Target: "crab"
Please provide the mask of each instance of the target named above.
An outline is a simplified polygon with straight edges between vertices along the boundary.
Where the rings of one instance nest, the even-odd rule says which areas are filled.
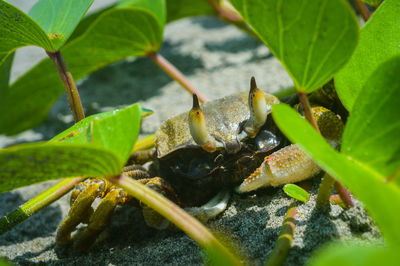
[[[262,91],[257,87],[255,79],[251,78],[250,91],[239,92],[204,104],[200,107],[197,96],[193,94],[193,105],[190,111],[166,120],[155,133],[155,150],[143,151],[132,154],[129,161],[130,165],[124,168],[124,174],[133,178],[148,186],[184,208],[188,212],[204,222],[224,211],[229,201],[229,188],[235,187],[236,193],[244,193],[266,186],[276,186],[301,181],[315,175],[322,170],[296,145],[290,143],[278,129],[270,116],[272,105],[281,102],[278,98]],[[151,209],[132,198],[122,189],[114,186],[105,180],[93,178],[78,184],[71,194],[71,207],[67,216],[58,228],[56,243],[62,247],[72,241],[71,234],[78,224],[87,223],[87,227],[74,238],[74,248],[78,251],[85,251],[90,248],[108,223],[116,206],[130,204],[142,207],[144,219],[149,226],[159,229],[172,228],[170,222]],[[338,116],[326,108],[318,106],[311,108],[322,135],[334,146],[338,146],[343,128],[343,124]],[[96,198],[103,198],[95,211],[91,206]],[[152,161],[148,171],[140,164]]]

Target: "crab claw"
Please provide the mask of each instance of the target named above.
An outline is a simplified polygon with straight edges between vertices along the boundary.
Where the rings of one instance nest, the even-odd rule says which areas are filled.
[[[189,127],[191,135],[196,143],[203,148],[206,152],[212,152],[216,150],[216,142],[214,138],[208,134],[206,123],[203,112],[200,107],[198,99],[196,94],[193,94],[193,106],[189,113]]]
[[[298,146],[292,144],[266,157],[260,167],[255,170],[249,177],[244,180],[240,186],[236,188],[236,192],[241,193],[248,192],[266,186],[277,186],[285,184],[298,182],[311,177],[319,172],[320,168],[314,163],[312,159],[303,152]]]
[[[250,111],[250,117],[244,126],[244,130],[250,138],[254,138],[257,134],[259,130],[265,123],[269,112],[269,107],[267,103],[263,92],[257,87],[256,82],[254,77],[251,77],[250,88],[248,100],[248,103]]]

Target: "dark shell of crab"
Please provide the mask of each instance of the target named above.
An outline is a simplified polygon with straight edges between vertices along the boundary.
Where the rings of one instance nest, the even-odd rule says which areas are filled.
[[[201,107],[205,117],[209,134],[215,137],[219,141],[223,141],[225,146],[234,145],[238,139],[239,126],[249,118],[248,91],[243,91],[203,104]],[[155,144],[157,148],[157,154],[158,158],[163,158],[180,149],[199,146],[193,140],[189,129],[188,112],[179,115],[165,121],[156,132]],[[269,113],[273,104],[279,103],[279,99],[272,95],[264,92],[266,101],[269,106]]]

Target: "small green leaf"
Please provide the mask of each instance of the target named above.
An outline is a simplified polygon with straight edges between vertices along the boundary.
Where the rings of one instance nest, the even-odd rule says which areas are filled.
[[[383,177],[378,173],[358,160],[347,155],[341,154],[332,148],[312,127],[308,122],[303,119],[300,115],[287,105],[280,104],[274,105],[272,115],[277,125],[288,138],[299,146],[310,156],[327,172],[333,177],[341,182],[350,189],[352,193],[365,204],[366,208],[374,219],[381,230],[388,243],[393,246],[400,245],[400,230],[397,228],[400,223],[400,205],[395,203],[400,202],[400,189],[393,182],[389,183],[382,182]]]
[[[43,29],[45,31],[57,50],[65,43],[73,31],[74,29],[93,2],[93,0],[39,0],[30,11],[29,14]]]
[[[398,265],[399,261],[399,254],[397,249],[389,249],[382,246],[367,244],[362,245],[354,241],[348,243],[336,242],[325,246],[316,252],[307,265],[318,266],[327,266],[350,265],[377,266],[375,265]]]
[[[400,168],[400,122],[399,118],[400,110],[400,55],[380,65],[373,73],[366,82],[354,104],[352,111],[349,117],[343,134],[342,143],[342,152],[368,165],[378,172],[385,176],[393,175],[396,170]]]
[[[20,47],[32,45],[38,46],[48,51],[54,52],[55,48],[47,36],[45,32],[38,24],[22,11],[3,0],[0,0],[0,65],[3,63],[7,56]]]
[[[277,0],[229,0],[233,5],[269,48],[274,55],[278,58],[291,76],[298,90],[308,92],[314,91],[331,79],[335,72],[339,70],[348,60],[356,47],[358,36],[358,23],[356,17],[347,2],[343,0]]]
[[[124,165],[130,154],[138,136],[140,127],[140,116],[141,110],[140,105],[136,104],[120,110],[115,110],[90,116],[80,121],[68,129],[54,137],[50,142],[77,143],[90,143],[106,149],[111,150],[120,158],[122,165]]]
[[[86,32],[61,48],[63,56],[74,78],[78,80],[106,65],[130,56],[139,56],[158,51],[162,41],[162,29],[158,21],[151,12],[141,8],[127,7],[107,10],[94,21]],[[37,125],[47,118],[47,114],[51,107],[64,91],[62,83],[50,59],[45,59],[17,80],[8,88],[0,88],[0,93],[4,104],[0,105],[0,134],[12,135]]]
[[[396,0],[385,0],[379,7],[361,30],[359,43],[353,55],[346,66],[337,73],[335,77],[335,84],[339,97],[346,108],[351,112],[356,99],[361,90],[368,80],[369,76],[377,69],[380,64],[394,56],[400,55],[400,1]]]
[[[167,10],[167,22],[169,22],[183,18],[187,17],[205,15],[212,15],[216,13],[215,9],[212,6],[207,0],[192,0],[189,2],[186,0],[166,0]]]
[[[13,189],[24,186],[43,181],[65,177],[76,177],[81,176],[85,177],[94,176],[111,176],[120,174],[122,167],[119,157],[112,152],[103,148],[94,147],[93,145],[84,144],[42,143],[24,144],[5,149],[0,150],[0,193],[6,192]]]
[[[302,188],[294,184],[286,184],[283,188],[284,192],[289,196],[300,201],[304,202],[308,201],[310,195],[309,194],[309,193]]]

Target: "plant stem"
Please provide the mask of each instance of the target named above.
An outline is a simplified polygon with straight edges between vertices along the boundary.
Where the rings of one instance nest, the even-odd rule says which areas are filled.
[[[354,2],[356,6],[364,21],[367,22],[369,18],[371,15],[366,5],[360,0],[354,0]]]
[[[343,202],[349,207],[354,207],[354,204],[352,200],[350,192],[339,182],[335,182],[334,186],[336,191],[340,196]]]
[[[77,88],[73,78],[60,52],[61,51],[51,52],[45,51],[52,60],[57,70],[65,88],[68,98],[71,110],[72,111],[75,123],[85,118],[85,115]]]
[[[257,35],[244,21],[239,14],[233,13],[225,9],[218,3],[214,0],[207,0],[214,9],[219,17],[223,20],[234,25],[241,30],[245,31],[247,33],[257,39],[261,41],[263,41]]]
[[[319,134],[320,132],[318,126],[316,122],[312,113],[311,107],[306,93],[298,90],[297,93],[304,112],[304,115],[306,119],[315,129]]]
[[[289,250],[291,246],[292,241],[295,228],[295,222],[296,208],[292,205],[287,212],[282,226],[281,231],[276,244],[272,252],[270,257],[265,265],[270,266],[283,265],[284,261]]]
[[[341,195],[335,194],[330,196],[329,200],[332,205],[338,205],[345,209],[349,208],[348,207],[342,200],[340,196]]]
[[[215,264],[232,265],[241,265],[242,263],[225,247],[217,240],[207,228],[196,219],[191,216],[178,206],[160,194],[136,181],[126,176],[122,175],[108,179],[115,184],[123,188],[132,196],[136,198],[146,205],[153,209],[158,213],[168,219],[192,238],[208,251],[208,255],[213,259],[219,261]]]
[[[77,184],[85,178],[66,178],[59,182],[53,186],[25,203],[15,210],[0,219],[0,235],[1,235],[11,229],[18,224],[22,222],[32,215],[53,202],[57,200],[64,195]]]
[[[329,201],[333,185],[334,185],[335,181],[329,174],[325,173],[325,174],[319,187],[317,198],[317,205],[316,205],[318,209],[324,209],[328,206],[330,201]]]
[[[147,56],[161,68],[170,76],[175,80],[189,92],[193,94],[195,93],[201,102],[205,102],[209,101],[202,93],[193,87],[182,73],[174,66],[162,56],[160,54],[156,53],[151,53],[147,55]]]
[[[137,140],[133,148],[132,152],[140,151],[152,148],[154,147],[155,143],[154,144],[155,138],[155,134],[151,134],[153,135],[150,135],[141,139]]]

